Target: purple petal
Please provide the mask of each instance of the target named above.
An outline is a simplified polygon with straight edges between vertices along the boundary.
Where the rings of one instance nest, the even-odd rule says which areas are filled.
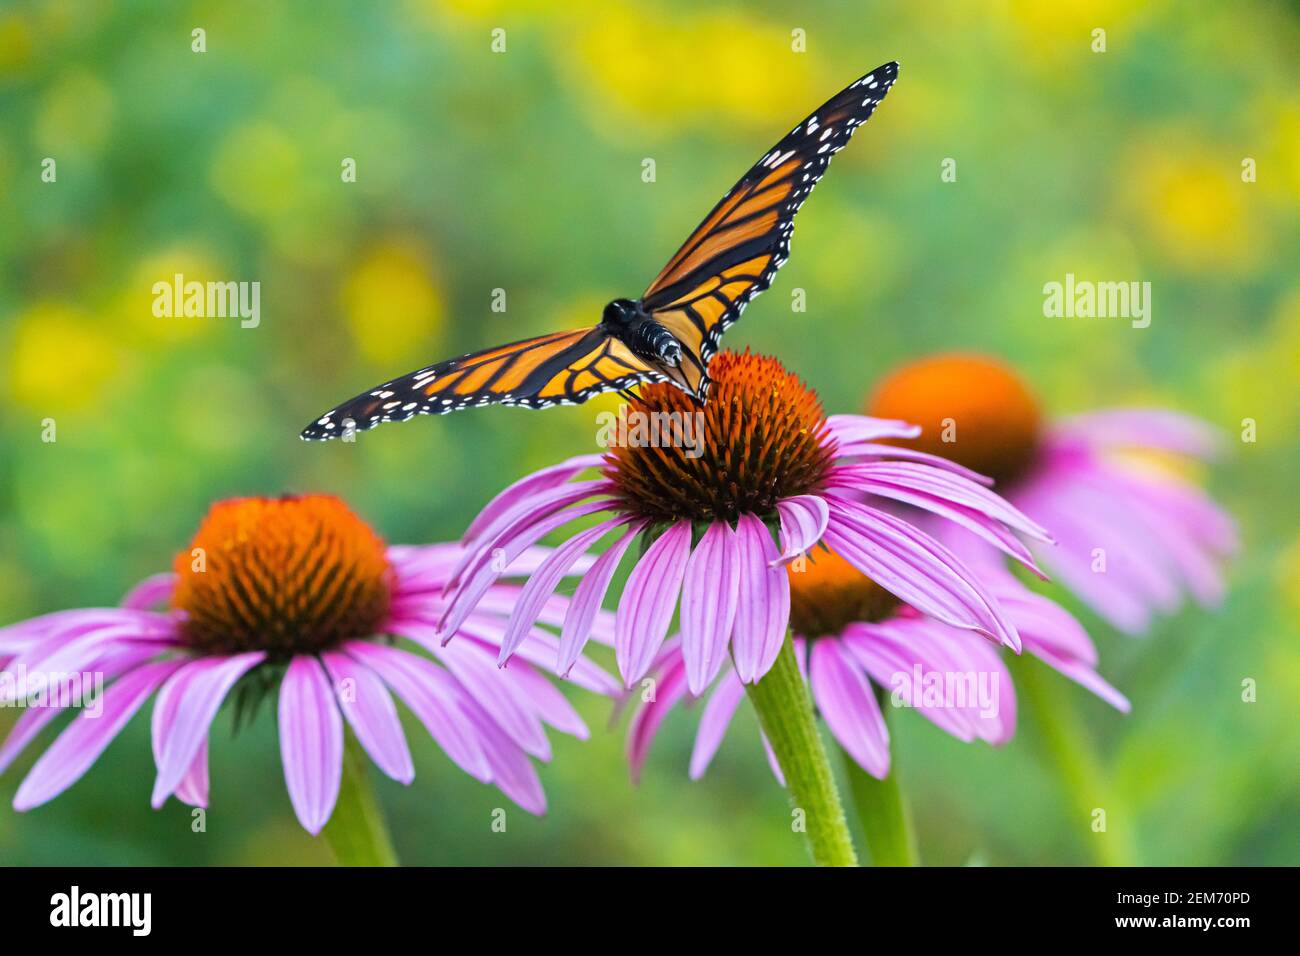
[[[626,686],[630,687],[648,671],[667,634],[676,606],[691,545],[692,530],[690,521],[678,521],[653,542],[637,563],[629,576],[616,613],[615,649],[618,665]]]
[[[525,753],[514,744],[483,709],[469,696],[461,696],[460,708],[477,734],[490,769],[490,781],[523,809],[536,815],[545,814],[546,798],[537,772]]]
[[[719,748],[740,701],[745,695],[744,686],[736,676],[734,670],[728,670],[719,681],[704,708],[697,732],[691,757],[689,775],[693,781],[702,777]]]
[[[590,572],[579,583],[563,621],[558,659],[558,672],[567,677],[583,650],[592,630],[614,574],[627,549],[644,527],[638,523],[630,526],[594,563]]]
[[[318,834],[332,814],[340,790],[344,740],[343,723],[328,676],[314,656],[296,655],[289,665],[280,688],[278,709],[282,762],[290,799],[300,823],[312,835]]]
[[[753,683],[763,677],[775,662],[789,626],[790,600],[789,579],[785,568],[777,565],[778,551],[766,526],[753,514],[740,515],[737,525],[737,538],[739,563],[738,602],[733,632],[732,649],[737,675],[743,683]]]
[[[589,731],[577,712],[565,697],[546,677],[521,659],[513,662],[504,673],[514,684],[518,692],[522,694],[535,712],[543,721],[561,732],[583,740],[588,739]]]
[[[874,777],[882,779],[888,774],[890,762],[888,731],[871,686],[854,663],[843,656],[839,642],[834,640],[817,640],[811,647],[810,675],[812,691],[819,710],[834,736],[861,767]]]
[[[186,663],[163,686],[155,703],[152,724],[158,774],[150,800],[156,810],[176,789],[190,768],[224,699],[239,678],[265,659],[265,654],[259,651],[224,657],[203,658]]]
[[[509,681],[500,671],[482,644],[473,640],[435,647],[434,653],[461,686],[465,695],[474,699],[515,744],[529,754],[543,760],[550,760],[551,752],[542,724],[535,714],[516,697]]]
[[[478,538],[499,518],[524,502],[532,499],[540,492],[546,491],[563,484],[581,471],[599,466],[603,459],[601,454],[590,454],[575,457],[528,475],[504,489],[484,507],[465,532],[464,539],[468,541]]]
[[[140,582],[123,597],[121,604],[123,608],[142,610],[148,610],[159,604],[167,603],[175,588],[176,576],[173,572],[154,574]]]
[[[478,735],[466,726],[459,706],[464,696],[454,679],[431,662],[398,648],[361,641],[345,643],[343,650],[350,656],[372,669],[412,711],[447,755],[467,773],[483,782],[490,781],[491,771]]]
[[[643,703],[635,713],[630,723],[626,750],[632,777],[634,783],[639,781],[651,745],[662,722],[672,708],[686,694],[685,665],[678,656],[674,663],[666,669],[653,688],[655,699]]]
[[[547,534],[576,519],[607,508],[607,501],[595,501],[560,510],[533,523],[508,539],[484,548],[480,554],[478,562],[471,567],[462,581],[449,596],[449,604],[439,625],[446,641],[452,635],[488,589],[520,554]],[[499,548],[502,552],[499,558],[492,555]]]
[[[963,477],[970,481],[983,486],[991,486],[995,483],[993,479],[941,456],[906,447],[863,442],[840,445],[837,450],[837,459],[865,457],[875,459],[915,461],[930,465]]]
[[[879,510],[840,499],[830,499],[832,522],[825,539],[829,545],[869,578],[921,612],[953,626],[981,631],[1018,652],[1021,646],[1014,628],[999,609],[994,598],[949,549],[903,520]]]
[[[883,438],[916,438],[922,433],[921,427],[901,420],[890,420],[858,415],[841,414],[829,416],[825,422],[829,435],[840,444],[874,441]]]
[[[739,557],[735,533],[725,521],[717,521],[710,525],[687,562],[682,592],[680,622],[682,649],[690,692],[697,696],[703,693],[727,659],[727,644],[733,628],[737,606],[739,579]]]
[[[1220,452],[1224,444],[1222,433],[1212,426],[1189,415],[1165,409],[1141,408],[1115,408],[1089,413],[1062,420],[1054,425],[1054,431],[1064,435],[1081,437],[1090,442],[1103,446],[1125,446],[1135,448],[1151,448],[1199,458],[1213,458]]]
[[[192,807],[206,808],[208,804],[209,788],[208,744],[205,737],[188,770],[178,786],[175,795],[178,800]]]
[[[43,804],[61,793],[82,777],[160,684],[179,667],[179,662],[157,662],[144,665],[124,675],[106,689],[101,700],[102,710],[96,718],[85,712],[76,717],[37,761],[19,788],[13,803],[15,809],[21,812]]]
[[[826,529],[829,521],[829,509],[824,499],[814,495],[801,495],[782,500],[776,505],[780,521],[782,550],[778,563],[785,566],[799,556],[805,554],[820,540]]]
[[[574,562],[586,552],[590,546],[616,526],[622,523],[622,518],[612,518],[577,534],[555,550],[527,580],[520,595],[500,648],[498,663],[504,664],[510,657],[536,622],[544,606]]]
[[[374,762],[387,776],[404,784],[410,784],[415,775],[412,759],[394,702],[384,683],[374,671],[344,653],[332,651],[321,655],[333,684],[339,706],[361,745]]]

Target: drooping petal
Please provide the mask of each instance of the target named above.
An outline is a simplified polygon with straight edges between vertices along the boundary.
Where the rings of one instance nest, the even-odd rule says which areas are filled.
[[[1102,446],[1126,446],[1134,448],[1151,448],[1198,458],[1213,458],[1223,449],[1223,434],[1211,425],[1183,413],[1166,409],[1146,408],[1114,408],[1083,414],[1062,420],[1054,424],[1054,429],[1063,435],[1077,436]]]
[[[845,657],[838,641],[830,639],[813,642],[810,654],[810,680],[812,692],[818,708],[834,736],[859,765],[875,778],[882,779],[888,774],[890,762],[888,731],[871,686],[853,661]]]
[[[692,530],[690,521],[678,521],[650,545],[629,576],[616,613],[615,649],[617,662],[626,686],[630,687],[648,671],[667,634],[676,606],[691,545]]]
[[[160,691],[153,711],[153,733],[158,773],[151,798],[152,805],[158,809],[174,791],[191,766],[225,697],[239,678],[265,659],[265,652],[257,651],[226,657],[203,658],[189,662],[174,673]]]
[[[823,536],[829,521],[829,509],[824,499],[816,495],[801,495],[782,500],[776,505],[780,522],[782,551],[777,563],[787,565],[799,556],[807,553]]]
[[[412,759],[396,708],[388,689],[376,673],[347,654],[331,650],[320,655],[332,681],[340,708],[361,745],[376,764],[387,776],[404,784],[410,784],[415,775]]]
[[[690,692],[697,696],[703,693],[727,659],[727,644],[732,632],[737,607],[739,578],[739,559],[735,533],[725,521],[717,521],[710,525],[687,562],[682,591],[680,621],[682,649]]]
[[[703,776],[720,746],[738,705],[745,695],[744,686],[731,669],[722,676],[708,700],[701,716],[691,756],[689,774],[691,780],[698,780]]]
[[[676,704],[680,701],[687,691],[685,666],[678,654],[671,665],[667,667],[653,688],[653,698],[642,703],[633,716],[629,728],[626,750],[633,783],[638,782],[651,745],[663,720]]]
[[[1003,615],[991,594],[950,550],[911,524],[885,512],[856,503],[834,498],[830,499],[832,518],[826,537],[827,543],[849,562],[882,587],[920,611],[953,626],[980,631],[1018,652],[1021,646],[1013,625]]]
[[[466,641],[445,646],[435,646],[434,653],[461,686],[466,696],[472,697],[515,744],[527,753],[543,760],[550,760],[551,750],[540,719],[518,699],[508,681],[499,670],[482,644],[474,641]]]
[[[789,626],[790,602],[789,578],[784,567],[776,566],[778,551],[766,526],[757,516],[746,514],[740,516],[736,528],[739,563],[738,600],[732,643],[734,662],[738,678],[745,683],[754,683],[766,674],[775,661]]]
[[[624,534],[613,543],[596,561],[587,575],[580,581],[571,601],[564,619],[561,634],[557,667],[560,674],[567,677],[585,646],[616,570],[628,548],[643,528],[639,522],[629,526]]]
[[[177,670],[181,663],[168,661],[145,664],[124,675],[106,689],[101,700],[102,711],[96,718],[84,714],[75,718],[38,760],[20,786],[14,800],[14,808],[21,812],[43,804],[61,793],[83,776],[159,685]]]
[[[194,807],[206,808],[208,803],[209,784],[208,743],[205,737],[188,770],[175,791],[176,798],[187,805]]]
[[[614,518],[578,533],[556,549],[526,581],[511,617],[499,652],[498,663],[505,663],[514,652],[537,620],[544,606],[574,562],[611,529],[621,523],[621,519]]]
[[[525,697],[535,713],[547,724],[562,732],[583,740],[588,739],[590,732],[577,712],[561,692],[543,675],[522,659],[514,660],[504,673],[519,693]]]
[[[569,459],[521,478],[496,495],[479,513],[464,534],[464,541],[471,541],[482,536],[501,516],[534,497],[540,492],[562,485],[581,471],[599,466],[603,459],[601,454],[587,454]]]
[[[482,707],[469,696],[462,696],[459,706],[481,743],[484,754],[490,768],[490,781],[512,800],[525,810],[536,815],[543,815],[546,810],[546,798],[535,768],[525,753],[510,740]]]
[[[904,421],[884,419],[858,415],[843,414],[829,416],[826,421],[827,433],[839,443],[871,442],[883,438],[916,438],[922,433],[921,427]]]
[[[318,834],[332,814],[340,790],[344,741],[343,722],[331,683],[316,657],[301,654],[294,657],[285,674],[280,688],[278,712],[282,762],[289,795],[298,820],[309,833]]]
[[[607,508],[603,500],[581,504],[560,510],[532,523],[510,539],[483,549],[478,561],[471,566],[458,586],[448,594],[448,604],[439,625],[444,641],[449,640],[486,591],[505,571],[519,554],[549,533],[578,518]]]
[[[429,661],[401,649],[362,641],[351,641],[342,646],[345,652],[374,671],[412,711],[443,750],[461,769],[483,782],[491,780],[491,771],[478,736],[463,719],[459,704],[464,695],[452,677]]]

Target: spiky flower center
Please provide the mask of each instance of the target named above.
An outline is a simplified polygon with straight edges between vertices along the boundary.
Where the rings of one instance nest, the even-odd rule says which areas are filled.
[[[810,638],[839,634],[850,623],[879,621],[885,619],[900,603],[897,598],[856,569],[837,553],[827,548],[817,548],[804,558],[798,559],[787,567],[790,583],[790,618],[792,630],[797,634]]]
[[[878,417],[903,419],[923,426],[919,439],[896,442],[946,457],[1005,484],[1022,475],[1034,458],[1039,445],[1041,418],[1037,401],[1023,380],[1006,365],[983,356],[957,353],[935,356],[905,365],[884,379],[869,400],[866,413]]]
[[[709,373],[714,381],[704,406],[670,384],[645,385],[625,413],[628,424],[644,428],[640,433],[625,429],[628,440],[615,443],[606,456],[605,474],[614,482],[619,506],[628,513],[655,521],[736,519],[742,513],[771,516],[779,499],[820,490],[831,466],[834,450],[826,444],[825,414],[815,393],[774,359],[747,353],[722,352],[712,360]]]
[[[347,639],[372,635],[386,616],[390,603],[392,575],[383,540],[339,499],[325,495],[231,499],[212,506],[187,550],[177,555],[174,565],[178,578],[172,599],[173,606],[188,613],[183,626],[183,638],[189,646],[209,654],[264,650],[274,659],[327,649]]]

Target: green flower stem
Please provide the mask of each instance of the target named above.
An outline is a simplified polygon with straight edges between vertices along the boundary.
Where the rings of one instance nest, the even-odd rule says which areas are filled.
[[[803,813],[804,830],[814,862],[826,866],[857,866],[857,860],[844,812],[825,749],[816,727],[809,693],[796,661],[791,638],[787,635],[775,664],[769,672],[755,684],[745,686],[785,778],[792,806]]]
[[[900,785],[897,753],[891,753],[890,772],[884,780],[878,780],[863,770],[848,752],[842,750],[849,783],[873,865],[878,866],[918,866],[920,861],[910,810]],[[888,696],[881,694],[883,712],[888,715]]]
[[[399,865],[387,826],[369,778],[365,754],[349,729],[346,733],[341,786],[336,807],[322,834],[340,866],[390,867]]]
[[[1044,747],[1053,764],[1075,825],[1081,828],[1094,861],[1102,866],[1129,866],[1134,864],[1136,856],[1131,840],[1131,815],[1122,808],[1084,722],[1074,705],[1074,685],[1050,671],[1045,664],[1023,655],[1010,661],[1019,698],[1042,739]],[[1096,809],[1105,810],[1107,830],[1098,833],[1093,828]]]

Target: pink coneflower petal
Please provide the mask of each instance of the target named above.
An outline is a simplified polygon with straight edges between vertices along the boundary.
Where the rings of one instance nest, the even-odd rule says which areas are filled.
[[[92,718],[85,714],[75,718],[38,760],[20,786],[13,802],[14,808],[20,812],[41,805],[66,790],[84,774],[159,685],[178,669],[178,662],[159,662],[144,665],[126,674],[106,689],[101,700],[102,714]]]
[[[340,708],[361,745],[374,762],[388,777],[404,784],[410,784],[415,776],[413,762],[396,707],[383,681],[370,669],[346,654],[338,652],[325,652],[322,658],[333,684]]]
[[[824,499],[816,495],[800,495],[777,502],[777,511],[780,522],[782,549],[778,563],[786,566],[797,557],[806,553],[823,537],[829,521],[829,509]]]
[[[1151,448],[1198,458],[1212,458],[1222,450],[1223,441],[1219,430],[1191,416],[1170,410],[1147,408],[1117,408],[1093,412],[1063,419],[1053,427],[1063,435],[1077,436],[1100,446],[1127,446],[1135,448]]]
[[[543,670],[558,672],[556,662],[559,657],[559,640],[549,633],[535,628],[518,648],[515,656]],[[607,696],[614,696],[621,692],[622,686],[619,681],[585,657],[579,657],[575,665],[563,676],[576,686]],[[478,639],[493,647],[498,647],[505,626],[499,622],[486,622],[472,614],[461,627],[459,633]],[[411,634],[414,640],[421,641],[412,630],[401,632]]]
[[[651,544],[630,574],[616,613],[615,628],[615,649],[618,666],[629,688],[648,671],[667,634],[675,609],[690,551],[692,530],[690,521],[678,521]]]
[[[429,661],[400,649],[354,640],[343,645],[347,654],[373,670],[411,710],[451,760],[476,779],[486,783],[491,781],[492,772],[478,737],[466,727],[459,706],[463,697],[452,678]]]
[[[1030,648],[1035,655],[1063,675],[1077,683],[1123,713],[1130,713],[1131,704],[1127,697],[1099,675],[1093,667],[1079,660],[1055,654],[1049,647],[1035,646]]]
[[[778,566],[779,552],[767,528],[759,518],[746,514],[739,517],[736,532],[739,562],[738,600],[732,642],[734,662],[738,677],[744,683],[753,683],[768,671],[776,659],[788,628],[790,605],[789,579],[785,567]]]
[[[512,743],[487,712],[469,695],[461,695],[460,709],[477,735],[489,767],[491,782],[523,809],[537,816],[546,812],[546,799],[539,777],[533,764],[521,750]]]
[[[627,756],[633,782],[638,782],[650,747],[663,720],[676,704],[687,693],[685,665],[680,656],[676,656],[675,661],[664,672],[653,688],[653,698],[637,710],[630,723],[627,745]]]
[[[121,606],[128,609],[147,610],[167,601],[174,589],[176,582],[176,575],[170,572],[153,575],[142,580],[123,597]]]
[[[916,609],[952,626],[981,631],[1019,653],[1020,643],[1015,631],[968,569],[950,550],[906,521],[865,505],[831,498],[832,522],[826,536],[827,543],[868,577]]]
[[[900,420],[875,418],[859,415],[831,415],[826,418],[826,426],[829,437],[841,444],[871,442],[884,438],[915,438],[921,434],[921,428],[914,424]]]
[[[735,533],[725,521],[711,524],[687,561],[681,599],[680,625],[683,653],[690,692],[694,695],[702,694],[726,661],[728,641],[731,635],[737,608],[737,592],[739,580],[739,556]]]
[[[523,551],[551,532],[575,519],[604,509],[604,502],[590,502],[557,512],[498,538],[492,547],[481,552],[477,561],[471,562],[459,584],[448,594],[449,604],[440,623],[440,627],[446,639],[450,638],[488,589]]]
[[[205,737],[188,770],[175,790],[175,797],[182,802],[194,807],[206,808],[208,803],[209,788],[208,743]]]
[[[547,724],[559,731],[581,740],[589,739],[589,731],[581,717],[561,692],[543,675],[522,659],[514,662],[503,672],[506,678],[528,701],[537,715]]]
[[[562,626],[558,663],[559,673],[567,677],[583,650],[592,631],[592,626],[601,607],[618,564],[643,527],[640,523],[633,523],[594,563],[589,573],[580,581],[571,601]]]
[[[529,529],[541,521],[605,490],[609,483],[600,478],[558,486],[519,502],[501,514],[475,538],[452,572],[449,585],[456,589],[473,567],[487,560],[484,556],[526,535]],[[527,537],[525,544],[515,549],[511,561],[520,558],[530,546],[540,540],[541,534]]]
[[[498,663],[504,664],[509,658],[538,619],[545,605],[573,564],[597,541],[609,531],[623,522],[618,518],[612,518],[577,534],[555,549],[550,555],[528,578],[519,597],[500,648]]]
[[[689,775],[691,780],[698,780],[703,776],[720,746],[736,710],[745,693],[744,686],[732,670],[728,670],[719,681],[703,709],[690,761]]]
[[[432,652],[469,695],[479,702],[511,740],[527,753],[544,760],[550,760],[551,749],[540,720],[512,690],[511,686],[502,676],[497,665],[481,643],[466,641],[443,646],[435,645]]]
[[[278,712],[282,761],[286,783],[292,805],[301,824],[309,833],[318,834],[332,814],[340,790],[344,739],[343,722],[329,678],[314,656],[296,655],[289,665],[280,687]]]
[[[464,539],[470,541],[481,537],[503,515],[511,511],[523,503],[531,501],[540,493],[564,484],[581,471],[599,466],[604,458],[599,454],[588,454],[571,458],[565,461],[533,473],[515,482],[499,493],[484,507],[465,532]]]
[[[863,457],[907,460],[927,464],[962,477],[976,484],[987,487],[994,485],[994,479],[966,467],[941,456],[902,446],[894,446],[875,443],[854,443],[840,446],[837,451],[840,458],[852,458]]]
[[[818,708],[835,738],[868,773],[882,779],[887,775],[890,763],[888,731],[871,686],[854,663],[846,659],[838,641],[823,640],[812,643],[810,664],[811,689]]]
[[[153,712],[153,735],[158,773],[151,798],[153,807],[159,808],[175,790],[189,769],[225,697],[240,677],[265,659],[265,652],[255,651],[227,657],[203,658],[187,663],[170,678],[160,691]]]

